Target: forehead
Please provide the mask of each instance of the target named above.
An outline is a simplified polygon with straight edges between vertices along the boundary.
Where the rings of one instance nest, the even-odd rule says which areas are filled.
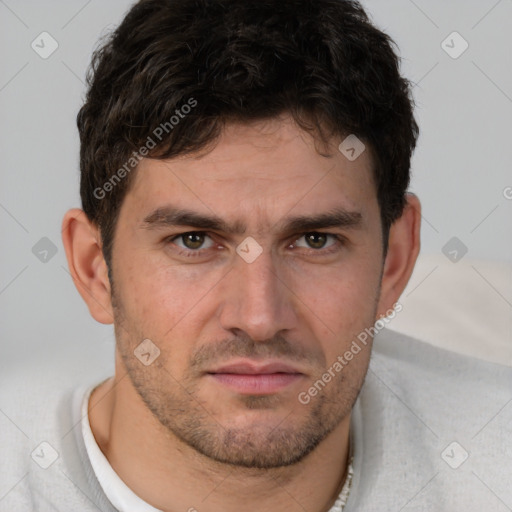
[[[285,214],[314,214],[324,210],[342,209],[369,213],[377,204],[370,151],[366,150],[355,160],[349,160],[338,148],[342,138],[331,140],[326,154],[325,147],[287,118],[243,125],[237,124],[228,125],[213,147],[198,154],[182,156],[167,160],[145,159],[140,163],[133,184],[123,204],[140,219],[156,208],[171,204],[175,207],[211,214],[230,220],[258,224],[260,230],[271,224],[275,224]]]

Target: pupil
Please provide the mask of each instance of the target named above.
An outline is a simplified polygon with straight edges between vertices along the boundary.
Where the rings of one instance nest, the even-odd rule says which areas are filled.
[[[192,249],[196,249],[200,247],[203,243],[203,241],[204,235],[192,233],[189,234],[185,235],[184,236],[184,243],[188,248]]]
[[[321,248],[325,245],[326,241],[326,235],[319,233],[313,233],[308,235],[307,236],[309,245],[314,248]]]

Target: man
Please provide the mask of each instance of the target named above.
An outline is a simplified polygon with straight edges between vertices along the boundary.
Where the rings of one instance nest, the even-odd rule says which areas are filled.
[[[74,392],[72,403],[60,401],[60,433],[46,431],[51,440],[31,454],[45,460],[52,449],[61,457],[43,473],[33,464],[8,500],[17,510],[188,511],[291,511],[453,510],[468,497],[479,504],[473,479],[448,479],[441,452],[458,432],[456,419],[482,410],[486,394],[505,395],[512,378],[507,369],[466,359],[389,332],[372,339],[402,308],[398,300],[407,283],[419,251],[420,203],[408,192],[410,159],[417,137],[410,92],[389,38],[370,24],[358,2],[342,0],[211,0],[144,0],[134,5],[114,34],[94,55],[86,101],[79,114],[82,210],[70,210],[63,220],[63,240],[72,279],[96,321],[114,325],[116,340],[115,376]],[[468,395],[456,414],[440,396],[450,387],[450,372],[458,374],[453,399]],[[499,435],[490,429],[478,455],[484,459],[497,446]],[[458,442],[447,457],[461,458]],[[449,417],[453,431],[439,425]]]

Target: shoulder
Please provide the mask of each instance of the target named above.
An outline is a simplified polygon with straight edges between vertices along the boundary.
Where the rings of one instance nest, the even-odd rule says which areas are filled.
[[[388,329],[384,329],[375,337],[372,355],[372,362],[375,367],[388,367],[404,377],[416,381],[422,378],[434,379],[433,383],[451,383],[450,388],[462,383],[466,386],[475,386],[487,388],[501,387],[511,389],[512,379],[512,367],[493,363],[438,347],[406,335]]]
[[[358,499],[363,501],[367,509],[372,509],[373,504],[379,503],[387,510],[404,507],[411,498],[411,509],[431,510],[437,507],[443,510],[454,510],[465,504],[470,510],[488,508],[484,505],[491,497],[486,486],[492,484],[498,496],[508,497],[509,493],[509,476],[512,472],[512,448],[506,440],[512,438],[512,368],[484,361],[439,348],[408,336],[384,329],[375,338],[369,369],[354,411],[356,451],[360,450]],[[421,491],[428,483],[428,492]],[[483,506],[474,508],[477,503]]]
[[[0,461],[0,493],[2,510],[23,511],[46,509],[50,504],[58,506],[58,500],[62,498],[72,505],[83,505],[82,511],[89,510],[91,503],[82,502],[85,498],[80,498],[76,480],[83,479],[83,471],[78,464],[80,457],[77,437],[80,433],[81,403],[86,392],[95,382],[79,382],[51,365],[44,365],[37,361],[32,361],[20,368],[4,373],[0,387],[0,447],[2,454]]]
[[[483,424],[491,418],[512,399],[512,367],[492,363],[439,348],[419,340],[388,330],[383,330],[376,336],[367,378],[371,392],[393,402],[400,401],[421,418],[429,424],[434,432],[448,432],[459,429],[469,436],[479,423]]]

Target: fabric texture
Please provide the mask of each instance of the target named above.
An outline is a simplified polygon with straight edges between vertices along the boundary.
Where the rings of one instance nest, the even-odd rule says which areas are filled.
[[[350,492],[344,512],[421,511],[432,510],[452,512],[499,511],[512,507],[512,490],[509,484],[512,464],[512,368],[459,355],[391,331],[382,330],[375,339],[369,371],[352,413],[351,422],[351,438],[353,458],[353,474]],[[50,511],[113,512],[118,510],[108,498],[98,480],[84,443],[82,409],[84,398],[98,380],[80,385],[73,382],[64,387],[58,378],[42,380],[32,372],[28,376],[21,373],[3,386],[0,396],[0,442],[2,453],[0,460],[0,512]],[[336,504],[329,512],[337,512]],[[145,509],[129,508],[131,512]]]

